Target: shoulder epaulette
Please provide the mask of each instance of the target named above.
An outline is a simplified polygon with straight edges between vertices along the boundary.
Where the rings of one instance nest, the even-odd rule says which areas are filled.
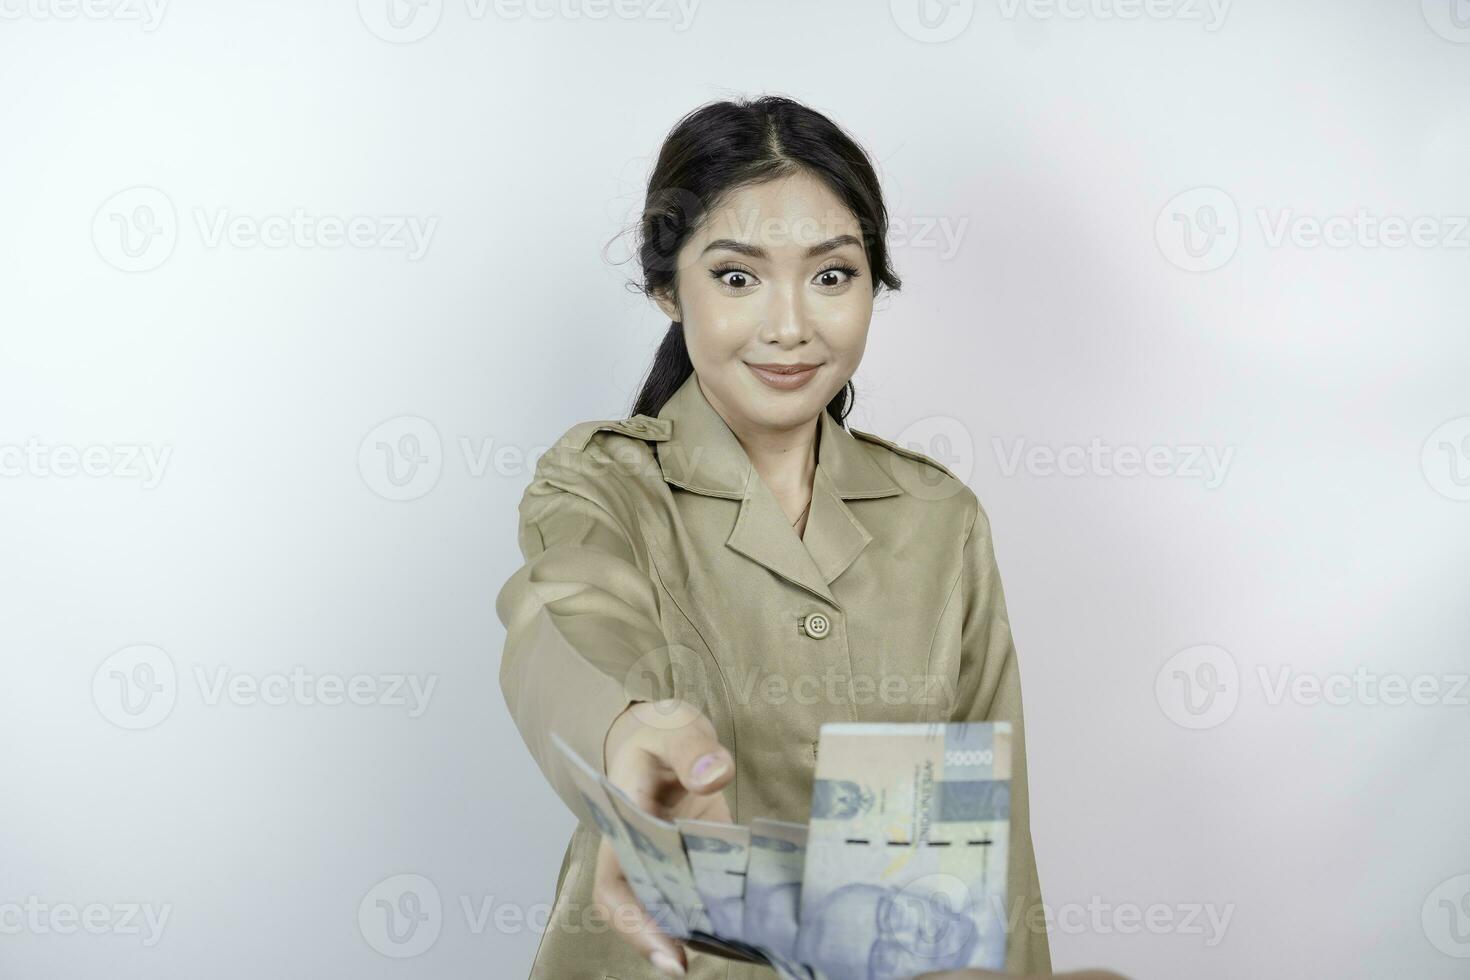
[[[928,464],[954,479],[958,480],[954,473],[933,458],[920,452],[900,445],[894,442],[864,431],[850,428],[848,431],[855,437],[884,447],[897,454],[916,461]]]
[[[603,420],[582,422],[572,427],[561,440],[562,444],[569,445],[579,452],[584,450],[595,433],[602,431],[611,431],[642,440],[659,442],[668,440],[672,433],[672,421],[641,414],[623,419]]]

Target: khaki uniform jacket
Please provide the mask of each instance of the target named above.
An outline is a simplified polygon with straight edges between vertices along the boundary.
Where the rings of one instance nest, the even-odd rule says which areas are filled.
[[[801,537],[692,373],[657,416],[577,424],[541,457],[519,507],[519,543],[526,561],[497,594],[496,611],[507,631],[499,680],[512,716],[538,766],[573,813],[584,814],[568,772],[548,738],[556,732],[601,772],[605,736],[614,718],[634,701],[677,696],[703,709],[736,762],[736,776],[724,792],[736,823],[764,817],[804,823],[808,819],[819,729],[826,722],[1010,721],[1014,731],[1006,970],[1050,973],[1047,933],[1036,928],[1041,898],[1030,833],[1020,677],[986,515],[973,492],[934,460],[865,433],[845,429],[825,411],[821,412],[813,495]],[[584,818],[571,837],[531,976],[536,980],[637,980],[661,976],[591,908],[598,833]],[[774,978],[769,969],[689,951],[693,980]]]

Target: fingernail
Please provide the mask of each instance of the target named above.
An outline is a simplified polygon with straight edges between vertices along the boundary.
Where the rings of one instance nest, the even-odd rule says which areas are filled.
[[[696,784],[704,785],[723,775],[727,768],[724,757],[718,753],[710,753],[700,758],[695,764],[692,771],[692,775]]]
[[[684,977],[686,972],[683,966],[673,956],[661,950],[651,953],[650,958],[653,966],[666,975],[673,977]]]

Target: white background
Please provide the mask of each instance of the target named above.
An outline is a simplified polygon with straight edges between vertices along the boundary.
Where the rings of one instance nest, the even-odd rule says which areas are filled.
[[[494,594],[518,565],[514,513],[534,455],[576,421],[624,416],[667,321],[625,285],[630,228],[659,142],[679,116],[709,99],[771,91],[807,101],[856,135],[880,167],[902,287],[876,313],[852,425],[931,451],[967,478],[990,513],[1023,670],[1037,852],[1057,968],[1104,965],[1136,977],[1465,976],[1470,960],[1470,843],[1466,836],[1470,588],[1470,230],[1470,12],[1431,0],[1271,3],[932,3],[765,2],[634,3],[601,17],[573,6],[402,5],[396,29],[384,1],[171,3],[149,15],[120,1],[0,0],[0,628],[0,975],[19,977],[517,977],[527,973],[543,918],[572,820],[531,763],[500,699]],[[263,703],[248,687],[299,667],[309,679],[371,685],[367,704]],[[1156,448],[1160,475],[1048,468],[1046,453],[1077,462],[1092,446]],[[360,217],[365,244],[333,246],[302,230],[263,246],[243,236],[299,209],[303,229]],[[374,931],[377,898],[418,895],[424,928],[405,944]],[[379,442],[397,453],[418,436],[418,475],[393,486]],[[393,674],[434,683],[426,705],[391,704]],[[1419,220],[1418,243],[1387,245],[1381,219]],[[1385,676],[1434,694],[1422,704],[1381,696]],[[1229,458],[1215,479],[1185,460],[1192,446]],[[156,942],[122,906],[169,913]],[[432,231],[407,249],[396,219]],[[90,906],[100,935],[65,927]],[[1312,222],[1346,234],[1314,245]]]

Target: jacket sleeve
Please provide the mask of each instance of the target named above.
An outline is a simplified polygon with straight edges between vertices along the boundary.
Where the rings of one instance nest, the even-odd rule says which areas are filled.
[[[977,499],[975,517],[965,543],[961,588],[964,603],[961,662],[955,721],[1009,721],[1012,727],[1011,813],[1006,905],[1008,935],[1005,968],[1007,973],[1048,975],[1051,971],[1048,936],[1041,907],[1042,899],[1029,824],[1029,799],[1020,674],[987,516]]]
[[[604,740],[612,721],[631,703],[673,696],[666,642],[661,632],[657,594],[625,496],[618,493],[612,461],[592,443],[582,452],[559,444],[539,458],[534,477],[519,506],[518,540],[525,562],[502,587],[496,599],[496,613],[507,632],[499,673],[502,692],[519,732],[551,786],[576,815],[585,813],[565,762],[550,741],[555,732],[600,773],[605,773]]]

